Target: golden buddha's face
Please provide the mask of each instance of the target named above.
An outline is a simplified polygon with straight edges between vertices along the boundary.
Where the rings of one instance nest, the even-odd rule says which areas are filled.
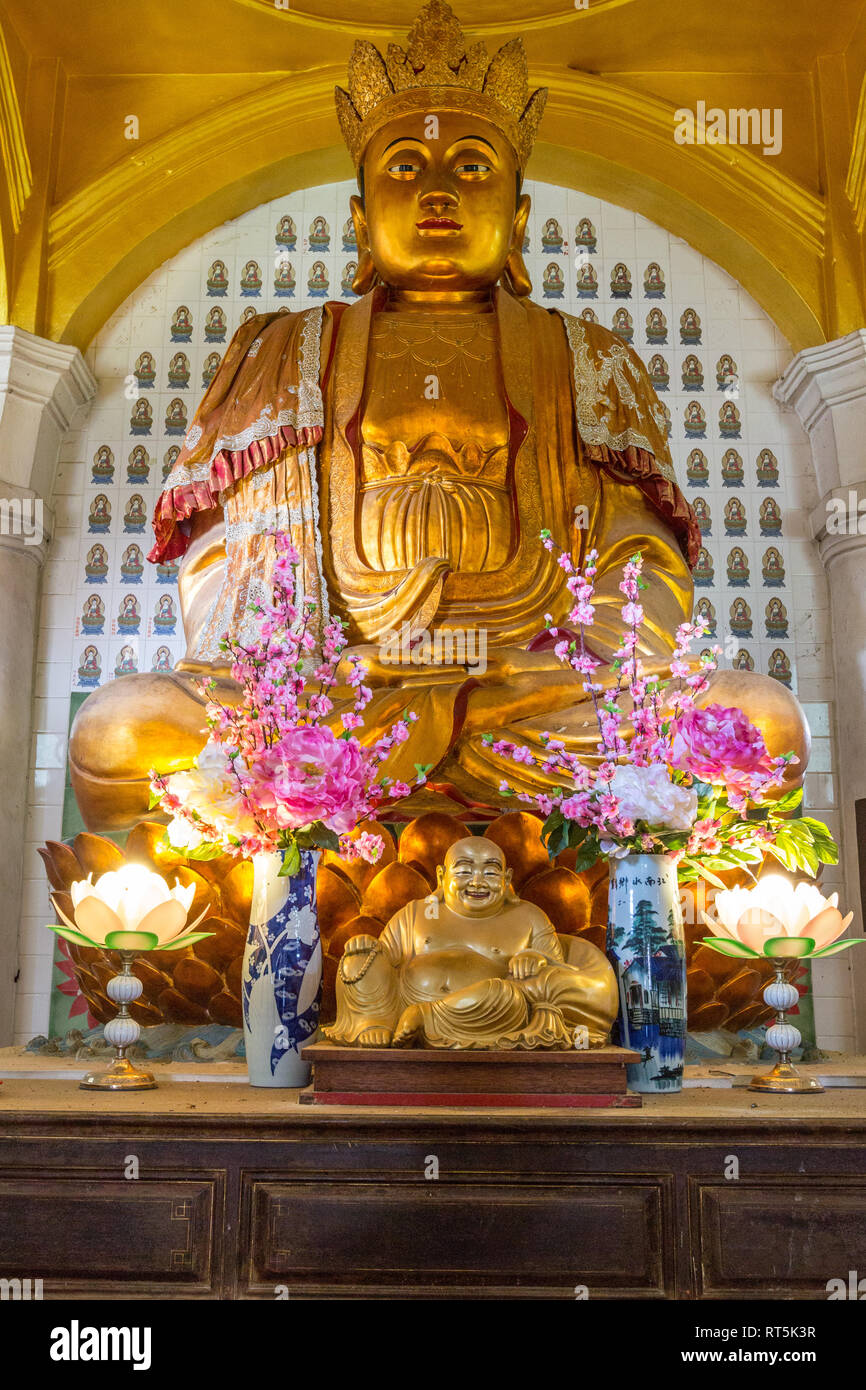
[[[419,113],[392,120],[373,136],[363,158],[363,197],[350,200],[359,249],[368,248],[380,278],[392,288],[449,293],[492,287],[499,279],[511,250],[521,247],[530,205],[529,196],[517,194],[517,160],[509,142],[493,125],[474,115],[443,111],[432,115]]]
[[[501,910],[512,875],[506,867],[502,850],[490,840],[472,836],[456,842],[446,853],[444,864],[438,868],[438,881],[447,907],[463,916],[491,917]]]

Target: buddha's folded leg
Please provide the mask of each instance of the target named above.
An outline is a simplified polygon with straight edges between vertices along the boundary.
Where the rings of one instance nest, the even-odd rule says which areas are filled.
[[[378,946],[369,951],[342,957],[336,983],[337,1015],[334,1024],[322,1029],[323,1039],[340,1045],[386,1046],[390,1044],[401,1010],[398,973],[382,949]]]
[[[394,1035],[394,1045],[406,1045],[420,1038],[427,1046],[465,1050],[530,1049],[539,1047],[564,1048],[571,1046],[571,1037],[556,1006],[543,1003],[536,1007],[525,997],[522,986],[509,979],[491,978],[456,991],[440,1000],[412,1005],[403,1012]]]
[[[534,976],[522,981],[521,985],[528,999],[535,1009],[552,1006],[557,1009],[571,1038],[576,1027],[587,1026],[590,1046],[604,1046],[609,1040],[610,1029],[617,1012],[618,1004],[615,981],[611,971],[603,974],[586,972],[568,965],[551,965]]]

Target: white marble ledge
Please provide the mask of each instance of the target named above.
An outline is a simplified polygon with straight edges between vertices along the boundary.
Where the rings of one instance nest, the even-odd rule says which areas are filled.
[[[88,1073],[108,1064],[103,1057],[79,1061],[70,1058],[41,1056],[26,1052],[22,1047],[0,1048],[0,1080],[53,1081],[79,1081]],[[242,1061],[187,1063],[145,1058],[138,1064],[144,1069],[151,1071],[160,1084],[203,1082],[223,1082],[247,1084],[246,1064]],[[754,1075],[771,1069],[772,1062],[730,1062],[723,1059],[684,1067],[684,1089],[728,1089],[747,1086]],[[866,1055],[835,1054],[831,1059],[798,1068],[808,1074],[818,1076],[824,1086],[866,1089]]]

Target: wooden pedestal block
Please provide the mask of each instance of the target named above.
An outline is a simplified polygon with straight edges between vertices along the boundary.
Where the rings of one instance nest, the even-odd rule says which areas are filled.
[[[582,1051],[465,1051],[424,1048],[393,1049],[336,1046],[317,1042],[303,1049],[303,1059],[313,1063],[313,1084],[300,1094],[301,1103],[333,1105],[551,1107],[640,1107],[641,1097],[627,1093],[626,1064],[640,1061],[637,1053],[616,1046]]]

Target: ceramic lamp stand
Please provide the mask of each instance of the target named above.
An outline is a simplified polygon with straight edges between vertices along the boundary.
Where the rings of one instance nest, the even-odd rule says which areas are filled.
[[[817,1080],[801,1075],[790,1061],[790,1053],[802,1042],[802,1036],[798,1029],[786,1021],[785,1014],[798,1000],[799,994],[796,988],[785,980],[783,972],[788,960],[779,960],[774,978],[763,991],[763,997],[766,1003],[776,1010],[776,1020],[767,1030],[766,1039],[768,1044],[779,1053],[779,1061],[771,1071],[754,1077],[749,1086],[749,1090],[781,1094],[821,1093],[824,1089]]]
[[[120,1006],[117,1015],[104,1026],[104,1037],[116,1050],[115,1059],[105,1071],[88,1073],[79,1085],[83,1089],[118,1091],[136,1091],[156,1088],[157,1083],[152,1074],[138,1069],[126,1055],[126,1051],[139,1039],[141,1028],[129,1014],[128,1005],[140,996],[143,987],[141,981],[130,972],[135,953],[121,950],[122,971],[108,982],[106,989],[110,998]]]

